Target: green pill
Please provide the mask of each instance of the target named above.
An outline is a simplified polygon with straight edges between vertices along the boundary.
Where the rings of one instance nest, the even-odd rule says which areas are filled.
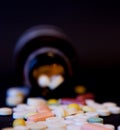
[[[86,120],[90,123],[103,123],[103,118],[95,117],[91,117]]]

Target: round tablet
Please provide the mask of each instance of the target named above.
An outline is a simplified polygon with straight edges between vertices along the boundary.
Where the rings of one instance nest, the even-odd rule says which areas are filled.
[[[0,115],[4,116],[7,115],[11,115],[12,113],[12,109],[11,108],[3,107],[1,108],[0,109]]]
[[[48,86],[50,82],[50,78],[46,75],[42,75],[41,76],[40,75],[38,79],[38,83],[42,88],[43,86],[43,88]]]
[[[29,97],[27,100],[27,104],[31,106],[36,106],[43,105],[47,105],[47,101],[45,101],[45,100],[41,98]]]
[[[14,130],[30,130],[28,127],[24,126],[16,126],[15,125]]]
[[[111,124],[104,124],[105,127],[110,129],[111,130],[115,130],[115,126]]]
[[[102,116],[109,116],[110,115],[110,111],[107,109],[98,109],[96,110],[99,115]]]
[[[15,119],[13,122],[13,127],[20,126],[26,126],[25,120],[23,119]]]

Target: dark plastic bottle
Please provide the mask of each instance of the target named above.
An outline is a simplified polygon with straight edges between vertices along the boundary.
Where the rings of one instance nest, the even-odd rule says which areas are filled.
[[[50,98],[71,97],[75,96],[74,89],[74,85],[76,84],[76,80],[79,76],[79,68],[80,66],[78,56],[70,40],[63,32],[60,28],[54,26],[48,25],[39,25],[41,26],[36,26],[31,28],[27,30],[21,35],[16,44],[14,52],[13,61],[14,59],[14,64],[16,75],[18,85],[21,85],[26,86],[30,88],[30,96],[41,96],[46,98]],[[43,87],[38,83],[38,76],[35,75],[42,75],[43,72],[43,75],[46,74],[50,77],[54,75],[54,74],[62,76],[63,80],[58,86],[53,89],[50,89],[47,85]]]

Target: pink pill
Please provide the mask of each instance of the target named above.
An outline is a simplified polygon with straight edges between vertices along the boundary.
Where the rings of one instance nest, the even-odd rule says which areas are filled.
[[[101,125],[97,125],[92,123],[85,123],[81,128],[81,130],[111,130],[109,128],[105,128],[105,127]]]
[[[41,112],[43,113],[34,114],[36,115],[29,116],[27,120],[30,121],[38,122],[39,121],[44,121],[49,117],[53,117],[55,115],[51,112]]]

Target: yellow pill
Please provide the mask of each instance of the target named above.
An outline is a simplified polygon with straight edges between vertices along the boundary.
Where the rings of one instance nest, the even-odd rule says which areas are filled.
[[[77,110],[81,110],[80,106],[78,104],[74,103],[71,104],[70,105],[69,103],[68,108],[75,108]]]
[[[92,107],[86,106],[83,106],[82,109],[84,112],[94,112],[96,110]]]
[[[18,126],[26,126],[25,120],[23,119],[15,119],[13,122],[13,127]]]
[[[75,87],[75,92],[78,94],[84,94],[86,92],[86,88],[84,86],[80,85]]]
[[[49,105],[57,104],[58,102],[58,100],[56,99],[50,99],[47,101]]]

